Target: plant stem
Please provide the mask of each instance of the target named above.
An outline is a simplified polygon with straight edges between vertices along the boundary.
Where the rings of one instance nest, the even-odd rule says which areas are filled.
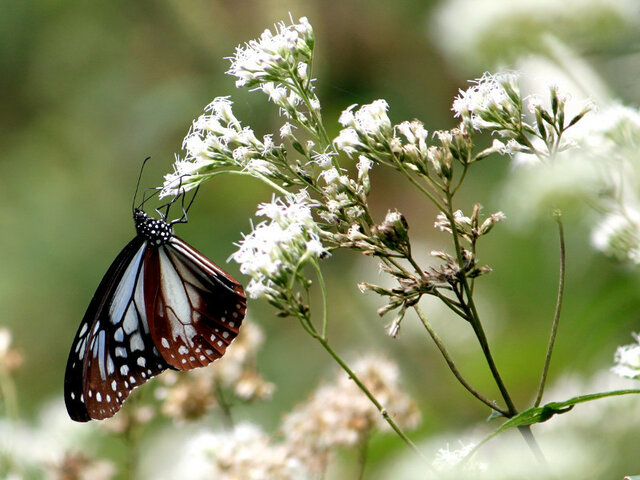
[[[363,480],[368,452],[369,440],[369,432],[366,432],[360,443],[358,451],[358,465],[359,469],[357,477],[358,480]]]
[[[327,335],[328,323],[328,302],[325,282],[320,268],[316,260],[313,260],[311,263],[316,271],[316,272],[320,286],[323,304],[323,318],[321,331],[321,335],[324,340],[328,339]]]
[[[471,290],[464,272],[460,272],[459,279],[464,291],[466,298],[466,304],[463,304],[463,308],[467,313],[468,318],[476,335],[495,381],[507,406],[509,417],[516,415],[518,412],[506,388],[493,359],[484,330],[480,321],[478,313],[474,303]],[[462,271],[464,264],[462,249],[459,241],[452,204],[452,193],[447,189],[446,192],[447,208],[444,212],[450,222],[453,240],[459,266]]]
[[[414,308],[418,316],[444,358],[451,371],[458,380],[472,395],[492,409],[500,413],[505,417],[509,416],[509,412],[484,396],[472,387],[462,375],[458,369],[443,343],[428,321],[423,311],[416,305]]]
[[[18,404],[16,391],[14,382],[9,373],[5,368],[0,368],[0,398],[4,400],[5,412],[8,418],[12,420],[17,420],[19,415],[18,412]]]
[[[378,400],[344,361],[320,335],[316,335],[315,338],[349,376],[360,389],[369,399],[377,409],[385,420],[399,437],[418,455],[424,460],[427,461],[427,460],[417,447],[397,424]]]
[[[562,220],[560,211],[558,210],[555,215],[558,226],[558,231],[560,247],[560,262],[558,288],[557,298],[552,326],[550,335],[543,369],[535,401],[534,406],[539,406],[541,402],[545,386],[559,323],[564,291],[566,268],[566,258],[565,243]]]
[[[220,384],[216,380],[215,387],[215,394],[218,404],[223,415],[222,416],[223,422],[226,428],[230,430],[234,428],[234,423],[231,410],[231,405],[227,402]]]

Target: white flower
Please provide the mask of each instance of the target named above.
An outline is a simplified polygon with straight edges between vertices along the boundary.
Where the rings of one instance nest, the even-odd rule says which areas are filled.
[[[267,217],[271,221],[261,223],[238,244],[238,249],[232,256],[233,260],[240,264],[241,272],[252,277],[246,292],[253,298],[260,296],[274,297],[281,288],[287,288],[290,277],[299,268],[300,263],[323,257],[327,253],[320,241],[319,229],[312,217],[310,200],[307,192],[301,192],[297,195],[288,197],[285,201],[278,199],[259,205],[256,215]]]
[[[359,172],[362,174],[369,172],[371,170],[373,163],[373,161],[365,156],[363,155],[359,155],[359,160],[356,166]]]
[[[349,127],[340,131],[339,135],[335,138],[333,142],[337,149],[343,151],[349,155],[356,152],[356,147],[362,145],[359,138],[358,134],[354,128]]]
[[[363,105],[355,114],[356,130],[364,134],[371,136],[377,135],[381,132],[387,130],[391,127],[391,123],[386,113],[389,107],[387,102],[383,99],[379,99],[367,105]]]
[[[235,56],[231,58],[231,66],[227,73],[237,78],[236,87],[259,85],[283,78],[292,70],[300,71],[299,59],[308,60],[311,56],[311,48],[313,44],[313,30],[306,19],[302,18],[299,23],[286,26],[283,21],[275,25],[275,34],[268,29],[264,31],[259,40],[252,40],[244,45],[236,48]]]
[[[640,334],[633,333],[633,336],[637,343],[618,347],[615,356],[615,361],[616,365],[611,368],[613,372],[622,377],[634,379],[640,378]]]
[[[459,94],[453,102],[452,109],[455,113],[454,117],[470,117],[473,128],[478,130],[493,127],[501,127],[502,125],[495,117],[500,117],[503,122],[509,120],[520,121],[520,112],[510,95],[508,91],[517,91],[517,84],[518,76],[514,73],[501,73],[495,74],[485,73],[482,77],[473,81],[474,85],[466,90],[459,90]]]
[[[637,252],[640,247],[640,212],[628,208],[626,212],[613,212],[604,217],[592,233],[592,242],[595,248],[607,254],[622,260],[627,259],[633,260],[637,258]]]
[[[352,446],[363,440],[372,428],[389,428],[377,409],[365,395],[345,373],[341,371],[331,383],[320,386],[306,402],[297,407],[285,417],[282,428],[287,443],[317,470],[323,466],[317,464],[323,457],[322,453],[340,446]],[[398,424],[405,428],[415,428],[420,420],[419,411],[409,397],[400,390],[398,366],[386,359],[376,355],[368,355],[354,362],[352,368],[364,384],[381,403]]]
[[[457,467],[461,460],[465,458],[473,449],[476,445],[472,443],[465,445],[461,443],[461,448],[455,450],[451,450],[449,445],[445,448],[441,448],[439,449],[433,462],[433,467],[438,471],[443,471],[452,470]]]
[[[315,163],[317,163],[320,168],[325,169],[330,167],[333,163],[333,158],[337,153],[328,150],[323,152],[312,155],[311,158]]]
[[[355,127],[356,122],[355,117],[353,110],[358,104],[352,104],[346,109],[342,112],[339,118],[339,122],[342,126],[347,127]]]
[[[184,466],[179,469],[181,477],[197,480],[215,478],[221,480],[259,479],[302,480],[311,478],[305,465],[285,445],[277,444],[257,426],[249,423],[241,423],[228,432],[211,433],[207,432],[194,436],[188,444],[182,457]]]

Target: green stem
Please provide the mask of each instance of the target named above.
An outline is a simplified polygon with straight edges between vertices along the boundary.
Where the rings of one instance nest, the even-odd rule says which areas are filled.
[[[315,258],[311,263],[314,268],[315,269],[320,286],[322,298],[323,306],[323,318],[321,332],[321,336],[324,340],[328,339],[327,333],[328,325],[328,301],[325,282],[320,268]]]
[[[19,418],[17,396],[14,382],[10,375],[5,368],[0,368],[0,396],[4,401],[6,414],[9,419],[16,420]]]
[[[559,209],[556,214],[556,221],[558,225],[558,231],[560,247],[560,262],[558,288],[557,299],[545,360],[535,401],[534,406],[539,406],[541,402],[545,386],[557,332],[558,328],[563,300],[566,270],[566,258],[565,243],[562,220]]]
[[[459,278],[463,288],[467,301],[463,306],[481,347],[495,381],[507,406],[509,416],[513,416],[518,413],[516,408],[501,377],[493,359],[484,330],[480,321],[479,316],[472,295],[472,293],[465,274],[461,271]],[[453,212],[451,191],[446,191],[447,208],[444,212],[450,222],[453,240],[459,266],[462,271],[464,264],[462,249],[459,242],[458,233],[455,223],[455,218]]]
[[[427,460],[417,447],[397,424],[382,405],[366,386],[362,382],[358,377],[342,359],[331,347],[325,339],[316,334],[315,338],[349,376],[360,389],[374,405],[384,419],[401,439],[418,455],[424,460],[427,461]]]
[[[275,183],[266,177],[259,173],[250,173],[246,171],[240,170],[220,170],[213,172],[202,176],[204,177],[211,178],[218,175],[225,174],[239,175],[251,177],[256,178],[273,188],[279,192],[286,196],[291,195],[291,192],[288,191]]]
[[[226,428],[230,430],[234,428],[234,423],[231,410],[231,405],[227,402],[223,391],[221,386],[217,380],[215,383],[215,394],[218,404],[222,413],[223,422]]]
[[[358,480],[363,480],[368,452],[369,440],[369,432],[366,432],[360,443],[358,451],[358,465],[359,469],[357,477]]]
[[[500,413],[505,417],[509,415],[509,412],[484,396],[472,387],[462,375],[458,369],[443,343],[435,331],[430,324],[423,311],[416,305],[414,308],[423,325],[440,351],[447,364],[454,375],[458,380],[472,395],[492,409]]]

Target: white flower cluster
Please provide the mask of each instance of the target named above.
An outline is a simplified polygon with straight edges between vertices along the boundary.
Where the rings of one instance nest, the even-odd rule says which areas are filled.
[[[635,333],[632,334],[637,343],[618,347],[615,356],[615,361],[616,365],[611,368],[613,372],[622,377],[634,379],[640,378],[640,334]]]
[[[194,188],[201,182],[202,176],[222,167],[238,167],[252,175],[272,176],[277,174],[277,169],[273,164],[276,147],[271,135],[264,136],[261,142],[250,127],[243,127],[232,111],[232,101],[227,97],[216,97],[205,109],[206,113],[194,120],[190,129],[183,142],[183,148],[186,152],[184,159],[176,158],[173,173],[166,175],[160,198]]]
[[[183,461],[180,470],[180,477],[196,480],[213,478],[221,480],[261,479],[300,480],[311,478],[305,466],[286,445],[274,443],[269,436],[258,427],[248,423],[241,423],[229,432],[213,433],[203,433],[194,437],[187,446],[184,458],[189,460]]]
[[[308,193],[304,191],[287,197],[285,201],[278,199],[259,205],[257,215],[266,217],[271,221],[258,224],[251,233],[240,242],[238,250],[232,255],[232,259],[240,264],[240,272],[250,276],[251,280],[246,289],[248,295],[252,298],[265,296],[270,299],[276,299],[289,285],[290,279],[304,263],[322,256],[327,253],[320,240],[320,232],[311,212],[312,205]]]
[[[451,472],[457,475],[453,478],[458,478],[460,463],[474,448],[476,444],[470,443],[465,445],[460,442],[460,448],[452,451],[449,445],[445,448],[440,448],[437,452],[436,457],[432,464],[436,471],[444,473]],[[467,462],[462,469],[466,474],[475,473],[479,473],[487,469],[487,465],[470,460],[472,461]]]
[[[236,87],[251,87],[272,81],[279,82],[284,74],[299,70],[298,74],[306,77],[306,67],[298,64],[302,61],[304,66],[311,59],[314,41],[313,30],[306,17],[302,17],[297,24],[285,25],[284,21],[275,25],[275,35],[267,28],[258,40],[253,40],[242,46],[237,47],[235,54],[231,59],[231,67],[227,73],[237,78]]]
[[[382,146],[379,144],[386,142],[391,136],[392,132],[391,123],[388,117],[387,112],[389,106],[385,100],[379,99],[369,104],[361,106],[354,114],[353,110],[357,105],[352,105],[343,111],[339,119],[339,123],[344,127],[334,141],[336,148],[343,151],[349,155],[360,152],[375,151]]]
[[[493,74],[485,73],[482,77],[474,81],[474,85],[466,90],[459,90],[459,94],[454,100],[452,109],[455,113],[455,117],[469,120],[472,128],[478,130],[493,128],[500,130],[521,121],[521,108],[517,73],[503,73]]]
[[[380,413],[353,381],[342,372],[332,383],[319,387],[309,399],[285,417],[282,428],[287,442],[304,458],[311,464],[323,458],[322,453],[341,446],[354,446],[363,440],[373,428],[389,428]],[[398,366],[381,356],[370,355],[361,358],[353,363],[353,370],[364,384],[385,408],[401,428],[416,428],[420,421],[420,414],[416,406],[408,396],[400,390]]]

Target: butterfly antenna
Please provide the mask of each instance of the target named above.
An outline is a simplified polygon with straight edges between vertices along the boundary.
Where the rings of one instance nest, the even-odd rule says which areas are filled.
[[[135,211],[135,203],[140,184],[143,171],[145,166],[147,162],[152,157],[148,156],[144,160],[141,167],[138,178],[134,195],[132,203],[132,211]],[[144,193],[143,195],[143,204],[144,202]]]

